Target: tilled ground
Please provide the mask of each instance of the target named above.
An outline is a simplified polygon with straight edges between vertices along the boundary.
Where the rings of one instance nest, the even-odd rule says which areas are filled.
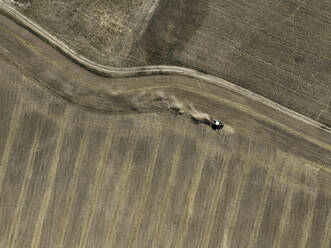
[[[98,62],[115,66],[145,65],[164,64],[181,65],[203,71],[220,77],[244,87],[292,109],[330,126],[331,122],[330,95],[331,95],[330,48],[330,0],[308,1],[286,1],[278,0],[254,1],[238,0],[234,1],[204,0],[195,0],[141,1],[35,1],[22,12],[63,39],[75,49]]]
[[[140,30],[143,23],[148,16],[153,13],[147,12],[155,5],[153,0],[146,0],[110,1],[106,0],[90,1],[71,0],[65,1],[21,0],[23,1],[11,1],[12,5],[16,7],[33,20],[39,23],[44,27],[50,28],[49,31],[55,35],[63,39],[74,49],[85,56],[100,63],[105,64],[119,65],[125,60],[130,49],[132,41],[136,34],[138,24]]]
[[[58,52],[5,18],[1,16],[0,55],[0,247],[7,247],[235,247],[330,247],[331,229],[331,187],[329,135],[242,96],[231,93],[225,89],[187,78],[166,76],[116,80],[102,78],[86,71],[68,60]],[[114,108],[112,114],[106,111],[95,111],[91,108],[64,100],[62,95],[54,96],[54,89],[74,93],[82,89],[113,89],[122,86],[134,93],[140,87],[162,89],[169,94],[177,94],[179,101],[184,99],[196,105],[199,110],[210,111],[224,120],[225,125],[233,128],[232,132],[222,132],[218,134],[206,125],[196,124],[185,116],[178,116],[165,111],[138,114],[134,111],[114,115],[117,108],[124,110],[127,106],[118,99],[105,104],[106,109]]]
[[[329,0],[307,1],[296,1],[268,0],[264,1],[228,0],[224,1],[214,0],[170,0],[161,3],[142,39],[138,40],[131,50],[130,61],[134,64],[144,65],[165,64],[174,64],[197,69],[218,76],[264,96],[323,123],[331,126],[331,112],[330,103],[331,89],[330,85],[331,77],[330,65],[331,61],[331,31],[331,6]]]
[[[218,134],[207,126],[194,124],[191,120],[168,113],[158,114],[147,114],[111,115],[92,112],[70,104],[54,96],[23,75],[14,67],[2,63],[0,74],[0,115],[1,123],[0,146],[1,167],[0,172],[0,243],[2,247],[166,247],[326,247],[330,244],[331,202],[331,173],[320,169],[320,165],[284,151],[276,145],[255,140],[239,131],[232,133],[222,132]]]

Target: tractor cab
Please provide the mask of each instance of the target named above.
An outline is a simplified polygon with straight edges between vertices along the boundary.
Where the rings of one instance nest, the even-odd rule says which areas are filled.
[[[215,130],[219,130],[223,128],[224,126],[224,124],[222,122],[215,119],[214,119],[211,124],[211,127]]]

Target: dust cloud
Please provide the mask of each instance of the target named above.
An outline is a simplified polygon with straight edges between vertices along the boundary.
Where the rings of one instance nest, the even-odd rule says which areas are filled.
[[[207,113],[199,111],[192,103],[180,101],[176,96],[172,95],[168,95],[162,91],[141,91],[134,94],[128,94],[125,98],[130,102],[131,108],[139,112],[152,111],[150,110],[161,111],[170,111],[176,114],[185,116],[190,118],[197,123],[201,123],[210,126],[212,125],[214,119]],[[222,131],[228,134],[234,134],[234,129],[226,124]],[[120,93],[118,90],[117,92],[113,92],[113,95],[116,95]]]
[[[174,95],[167,96],[164,92],[158,90],[155,94],[155,100],[161,102],[165,104],[166,108],[173,111],[178,114],[188,116],[196,122],[205,124],[209,126],[213,123],[213,118],[208,114],[200,111],[195,108],[192,103],[183,102],[179,101]],[[225,125],[223,129],[224,132],[228,134],[233,134],[235,130],[231,127],[227,125]]]

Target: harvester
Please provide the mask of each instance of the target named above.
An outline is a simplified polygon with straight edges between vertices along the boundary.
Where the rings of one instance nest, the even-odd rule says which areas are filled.
[[[224,124],[222,122],[215,119],[212,119],[211,125],[212,129],[217,130],[219,130],[223,128],[224,126]]]
[[[216,119],[208,117],[200,118],[192,117],[192,119],[199,123],[203,123],[210,126],[213,130],[218,130],[216,131],[223,129],[225,124],[220,121]]]

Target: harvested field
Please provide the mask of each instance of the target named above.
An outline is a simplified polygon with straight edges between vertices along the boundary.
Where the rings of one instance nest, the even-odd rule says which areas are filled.
[[[194,68],[223,78],[271,99],[294,110],[326,124],[331,125],[331,110],[330,105],[331,89],[330,85],[331,79],[331,41],[331,5],[329,0],[307,1],[297,1],[265,0],[261,1],[231,0],[222,1],[216,0],[170,0],[161,3],[142,39],[137,41],[132,50],[130,60],[134,65],[174,64]]]
[[[127,57],[130,51],[131,45],[136,36],[144,29],[143,27],[148,24],[153,13],[153,9],[157,6],[157,0],[128,0],[124,1],[112,0],[85,1],[77,0],[52,0],[48,1],[38,0],[18,0],[6,0],[20,10],[31,19],[36,21],[46,27],[51,27],[50,32],[63,39],[78,52],[91,59],[104,64],[120,65]]]
[[[1,58],[1,101],[0,116],[1,122],[0,152],[1,156],[0,185],[0,247],[213,247],[289,247],[326,247],[330,244],[331,204],[331,174],[313,162],[284,151],[277,144],[255,140],[239,130],[231,134],[223,132],[218,135],[207,126],[194,124],[189,119],[168,113],[111,115],[92,112],[70,104],[52,95]]]
[[[186,0],[150,1],[137,11],[138,17],[133,20],[124,15],[121,20],[137,22],[134,29],[131,24],[125,25],[132,30],[129,37],[118,34],[101,31],[99,40],[112,38],[111,42],[92,44],[85,40],[83,34],[94,35],[88,29],[84,16],[94,16],[88,8],[75,8],[77,13],[72,15],[69,8],[56,4],[64,1],[33,1],[33,3],[43,2],[44,9],[33,4],[22,12],[66,41],[71,46],[93,59],[107,65],[122,66],[165,64],[180,65],[203,71],[223,78],[264,96],[287,107],[330,126],[331,120],[330,98],[331,94],[330,83],[331,79],[330,64],[331,39],[330,28],[330,4],[329,0],[307,1],[288,1],[274,0],[252,1]],[[49,21],[54,14],[61,11],[77,18],[64,18],[66,25],[59,26],[58,17],[54,23]],[[91,19],[95,21],[93,28],[100,31],[103,27],[97,22],[98,18]],[[98,1],[99,8],[106,6],[107,1]],[[122,2],[112,1],[110,2],[122,9]],[[80,24],[78,35],[71,32]],[[114,44],[122,44],[126,48],[118,47],[114,48]],[[78,1],[69,1],[74,7]],[[51,12],[44,10],[53,7]],[[93,1],[83,1],[87,4]]]
[[[0,159],[0,247],[205,247],[329,247],[331,243],[331,153],[330,134],[317,128],[219,86],[194,79],[177,76],[155,76],[125,79],[112,79],[100,77],[83,69],[40,40],[5,17],[0,16]],[[175,96],[179,102],[193,105],[197,110],[222,119],[232,132],[226,130],[218,134],[206,125],[196,124],[185,115],[176,115],[143,94],[161,91],[168,96]],[[142,97],[131,100],[142,89]]]

